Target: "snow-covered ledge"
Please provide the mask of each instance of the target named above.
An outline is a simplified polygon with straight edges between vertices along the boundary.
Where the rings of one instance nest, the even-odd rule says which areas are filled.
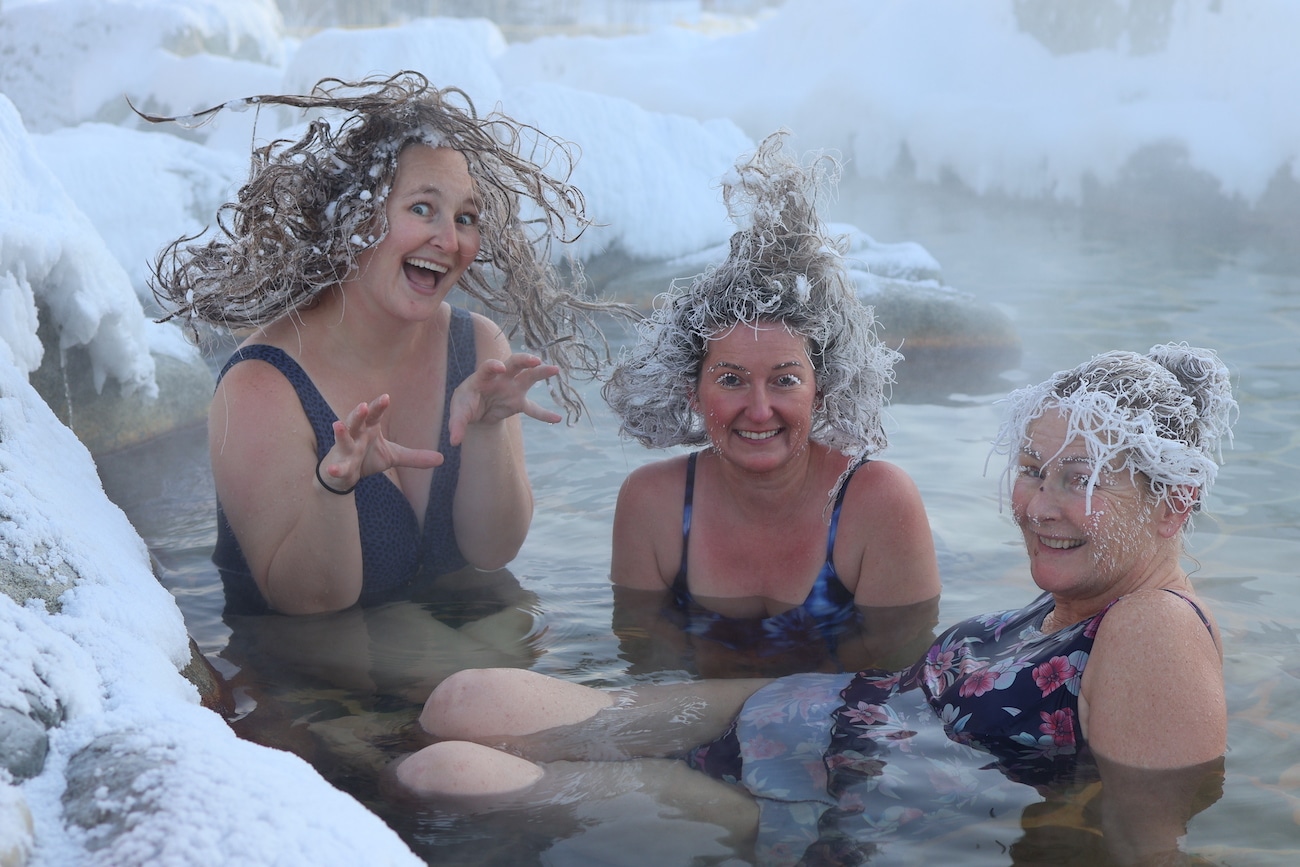
[[[83,864],[180,865],[230,863],[421,864],[394,832],[352,798],[336,790],[298,757],[239,740],[220,715],[202,706],[197,688],[181,674],[194,660],[180,610],[152,573],[147,547],[120,509],[107,500],[87,445],[120,446],[124,430],[139,439],[177,422],[177,412],[202,415],[211,392],[210,372],[175,327],[151,324],[127,274],[33,147],[11,103],[0,94],[0,649],[0,867]],[[158,358],[175,359],[181,370],[195,372],[173,388],[159,373]],[[54,399],[49,402],[32,385],[54,362]],[[80,438],[54,414],[51,402],[70,416]],[[87,406],[102,407],[98,425],[88,425]]]
[[[201,706],[198,691],[180,672],[191,660],[189,641],[177,604],[153,576],[146,546],[119,508],[105,497],[90,453],[33,389],[4,342],[0,340],[0,589],[0,811],[0,865],[288,863],[333,864],[421,864],[394,832],[352,798],[333,788],[299,757],[239,740],[219,715]]]

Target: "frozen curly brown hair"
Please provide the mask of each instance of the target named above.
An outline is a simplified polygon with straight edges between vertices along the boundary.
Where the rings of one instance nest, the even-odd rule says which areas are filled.
[[[214,237],[187,236],[170,243],[155,260],[150,286],[169,319],[183,319],[197,336],[197,322],[233,329],[261,326],[313,302],[321,291],[339,283],[355,271],[357,254],[381,241],[387,231],[385,207],[402,149],[414,143],[453,148],[464,156],[478,196],[481,248],[473,266],[460,278],[459,287],[501,318],[506,333],[519,334],[526,349],[541,353],[562,369],[552,391],[574,420],[583,412],[582,398],[567,381],[572,374],[594,375],[607,355],[606,345],[591,317],[597,311],[625,312],[617,305],[586,297],[581,267],[575,261],[566,282],[552,263],[551,243],[575,241],[589,224],[581,191],[567,182],[577,157],[572,146],[498,112],[480,118],[467,94],[455,87],[437,89],[417,72],[407,71],[352,83],[330,78],[321,80],[308,95],[264,95],[228,102],[185,117],[142,117],[153,122],[204,123],[221,110],[274,105],[318,112],[298,140],[279,139],[254,150],[249,177],[236,198],[218,209]]]

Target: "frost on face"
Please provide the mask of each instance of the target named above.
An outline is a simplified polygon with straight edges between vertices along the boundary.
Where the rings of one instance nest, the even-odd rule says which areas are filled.
[[[1096,469],[1087,490],[1090,497],[1097,485],[1101,468],[1128,472],[1131,479],[1148,487],[1156,500],[1185,510],[1198,506],[1216,479],[1223,439],[1231,439],[1231,425],[1237,410],[1226,368],[1212,351],[1179,344],[1163,344],[1152,348],[1147,355],[1120,351],[1104,353],[1073,369],[1058,372],[1041,384],[1013,391],[1004,402],[1009,408],[991,453],[1007,454],[1008,462],[1004,479],[1009,487],[1015,475],[1019,451],[1033,422],[1054,409],[1068,418],[1067,440],[1082,440]]]

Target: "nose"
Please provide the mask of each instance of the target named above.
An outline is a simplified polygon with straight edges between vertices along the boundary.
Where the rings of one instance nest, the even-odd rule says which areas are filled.
[[[1025,518],[1033,525],[1038,526],[1053,520],[1060,516],[1060,508],[1051,486],[1040,479],[1035,481],[1024,507]]]
[[[461,242],[459,228],[453,216],[448,215],[436,221],[431,228],[431,242],[435,248],[450,253],[458,252]]]
[[[761,384],[757,384],[750,389],[747,412],[753,421],[764,421],[773,415],[770,398],[765,387]]]

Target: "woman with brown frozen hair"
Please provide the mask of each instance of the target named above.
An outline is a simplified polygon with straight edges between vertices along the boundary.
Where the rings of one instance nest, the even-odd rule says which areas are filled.
[[[500,114],[479,117],[463,91],[435,88],[415,72],[351,84],[327,79],[305,96],[260,96],[218,106],[185,121],[244,106],[285,106],[315,113],[301,138],[275,141],[255,150],[249,180],[220,211],[213,238],[181,238],[163,251],[156,264],[153,289],[173,319],[250,331],[221,374],[209,417],[211,458],[218,499],[218,544],[213,558],[222,569],[229,613],[319,613],[400,598],[416,573],[440,574],[464,567],[499,568],[516,556],[531,521],[533,500],[524,462],[520,414],[553,424],[562,417],[529,399],[529,388],[545,379],[572,420],[583,411],[569,375],[595,372],[603,344],[588,317],[606,305],[582,295],[580,277],[566,284],[551,263],[551,242],[574,240],[587,224],[582,196],[567,180],[574,161],[567,145]],[[500,318],[500,323],[447,303],[456,286]],[[529,352],[513,353],[507,336],[517,334]]]

